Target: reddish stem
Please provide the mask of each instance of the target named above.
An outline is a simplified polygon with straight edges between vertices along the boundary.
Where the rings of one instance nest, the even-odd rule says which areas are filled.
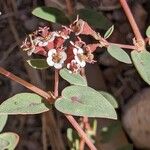
[[[133,45],[127,45],[123,44],[113,43],[109,42],[110,45],[115,45],[120,47],[121,48],[133,50],[137,49],[137,47]]]
[[[133,31],[138,42],[139,41],[144,41],[142,36],[137,25],[135,20],[129,7],[126,1],[127,0],[120,0],[120,3],[123,8],[126,15],[129,21]]]
[[[55,79],[54,92],[54,96],[57,97],[58,97],[58,93],[59,79],[59,70],[55,69]]]
[[[16,76],[10,72],[6,70],[1,67],[0,68],[0,74],[1,74],[7,77],[8,78],[13,80],[29,89],[34,92],[38,94],[39,95],[40,95],[45,98],[48,102],[52,103],[54,101],[54,97],[51,92],[49,95],[48,93],[44,91],[39,88],[38,88],[35,86],[20,78]]]
[[[90,141],[86,134],[79,125],[74,118],[70,115],[66,115],[67,118],[70,122],[80,135],[82,139],[83,138],[84,139],[86,143],[89,147],[91,150],[97,150],[97,149],[91,141],[91,139]]]

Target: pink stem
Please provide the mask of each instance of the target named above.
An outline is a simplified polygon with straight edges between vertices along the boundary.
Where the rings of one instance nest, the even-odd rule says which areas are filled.
[[[144,41],[142,36],[137,25],[135,20],[129,7],[126,1],[127,0],[120,0],[120,3],[123,8],[126,15],[129,21],[133,31],[137,40],[138,41],[142,41],[140,40]]]
[[[112,42],[108,43],[111,45],[115,45],[120,47],[121,48],[133,50],[134,50],[138,47],[131,45],[127,45],[123,44],[111,43]]]
[[[58,93],[59,79],[59,70],[55,69],[55,79],[54,92],[54,96],[57,97],[58,97]]]
[[[87,136],[86,134],[79,125],[74,118],[70,115],[66,115],[67,118],[70,122],[80,135],[82,139],[83,138],[84,139],[87,145],[88,145],[91,150],[97,150],[97,149],[91,141]]]
[[[44,91],[39,88],[38,88],[35,86],[20,78],[16,76],[10,72],[1,67],[0,68],[0,74],[1,74],[7,77],[8,78],[13,80],[29,89],[34,92],[38,94],[39,95],[40,95],[45,98],[48,102],[52,103],[54,99],[54,97],[51,93],[51,95]]]

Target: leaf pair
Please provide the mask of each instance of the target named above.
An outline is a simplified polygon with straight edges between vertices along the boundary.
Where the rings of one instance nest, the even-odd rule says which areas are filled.
[[[95,10],[89,9],[82,9],[78,10],[76,14],[74,15],[76,16],[72,16],[70,17],[75,18],[78,14],[80,18],[86,21],[91,25],[96,28],[104,29],[105,30],[111,26],[111,24],[110,22],[102,13]],[[50,7],[39,7],[35,8],[32,12],[32,14],[42,19],[52,22],[56,23],[65,24],[65,25],[70,23],[70,18],[66,16],[64,12],[56,8]]]
[[[115,110],[111,104],[109,102],[102,94],[91,88],[87,86],[86,80],[79,74],[72,74],[66,69],[62,69],[60,72],[61,77],[68,81],[69,83],[73,84],[75,84],[65,88],[62,92],[62,93],[61,97],[56,100],[55,105],[56,109],[57,109],[62,112],[67,114],[71,114],[77,116],[97,117],[106,118],[116,119],[117,117]]]

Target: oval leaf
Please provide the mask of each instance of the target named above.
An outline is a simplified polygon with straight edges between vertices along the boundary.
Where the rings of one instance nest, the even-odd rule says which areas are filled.
[[[107,50],[110,55],[119,61],[124,63],[131,64],[132,64],[131,60],[129,56],[124,50],[119,47],[115,45],[111,45],[109,46],[108,46]]]
[[[99,12],[95,10],[89,9],[81,9],[76,12],[78,13],[80,18],[87,22],[93,27],[102,29],[107,30],[111,25],[110,21],[101,13],[103,12]]]
[[[49,110],[51,107],[51,105],[47,104],[44,103],[42,99],[43,99],[43,98],[36,94],[30,93],[20,93],[22,94],[17,94],[14,96],[10,98],[3,102],[0,106],[0,114],[38,114],[44,112],[49,111]]]
[[[65,68],[63,69],[61,69],[60,72],[60,76],[71,84],[78,85],[87,86],[87,83],[85,78],[84,78],[79,74],[75,74],[71,73]]]
[[[146,31],[147,38],[148,37],[150,37],[150,27],[149,25]]]
[[[56,109],[60,110],[59,111],[64,113],[73,115],[78,116],[97,117],[105,118],[116,119],[117,117],[116,113],[113,107],[100,93],[89,87],[83,86],[70,86],[66,88],[65,88],[62,93],[62,97],[56,100],[55,105]]]
[[[104,36],[105,39],[109,38],[113,32],[114,30],[114,25],[112,25],[106,32]]]
[[[27,60],[28,64],[32,67],[36,69],[46,69],[50,66],[46,63],[48,62],[44,59],[30,59],[32,60]]]
[[[142,50],[144,51],[139,52],[135,50],[131,52],[131,56],[134,64],[138,72],[144,81],[148,83],[150,86],[150,53],[146,50]]]
[[[8,132],[0,134],[0,149],[2,147],[1,140],[5,141],[5,144],[3,145],[3,149],[0,150],[7,150],[5,149],[10,150],[14,150],[17,145],[19,141],[19,136],[15,133],[11,132]]]
[[[9,144],[9,142],[5,140],[0,138],[0,150],[5,150]]]
[[[116,100],[112,95],[108,93],[103,91],[99,91],[100,93],[101,94],[107,99],[114,108],[118,108],[118,104]]]
[[[2,131],[7,121],[8,115],[0,115],[0,133]]]
[[[50,7],[39,7],[35,8],[32,12],[32,14],[42,19],[56,23],[64,24],[68,24],[69,23],[69,19],[67,18],[63,12],[56,8]]]

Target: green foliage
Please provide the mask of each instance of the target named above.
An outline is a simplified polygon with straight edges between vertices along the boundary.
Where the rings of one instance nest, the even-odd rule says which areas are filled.
[[[6,114],[4,115],[0,115],[0,133],[2,131],[7,121],[8,117],[8,115]]]
[[[107,127],[103,127],[101,131],[102,141],[103,143],[108,142],[121,130],[121,123],[117,121],[118,122],[115,122],[111,124]]]
[[[118,108],[118,104],[116,100],[112,95],[108,93],[103,91],[99,91],[110,103],[114,108]]]
[[[31,93],[19,93],[21,94],[16,94],[16,95],[10,98],[3,102],[0,106],[0,114],[38,114],[44,112],[49,111],[49,110],[51,107],[52,106],[43,102],[42,97],[39,96],[39,95]]]
[[[99,28],[102,29],[107,30],[111,25],[110,21],[101,13],[103,12],[99,12],[95,10],[89,9],[81,9],[77,11],[77,14],[79,14],[79,17],[90,24],[91,26],[95,28]]]
[[[71,84],[84,86],[88,86],[87,85],[86,79],[82,77],[79,73],[77,74],[69,73],[69,71],[65,68],[63,69],[61,69],[60,72],[60,76]]]
[[[57,99],[55,103],[55,107],[61,112],[68,114],[71,114],[77,116],[97,117],[104,118],[117,119],[117,116],[115,111],[113,107],[100,93],[89,87],[83,86],[69,86],[62,91],[62,97]]]
[[[109,45],[107,49],[108,53],[117,60],[124,63],[131,64],[132,64],[131,60],[129,56],[124,50],[119,47],[115,45]]]
[[[147,38],[148,37],[150,37],[150,27],[149,25],[146,31]]]
[[[19,140],[19,136],[17,134],[10,132],[7,132],[0,134],[0,150],[7,150],[5,149],[10,150],[14,150],[17,145]]]
[[[131,52],[131,56],[134,64],[138,72],[145,82],[147,82],[150,86],[150,53],[146,50],[141,51],[139,52],[136,50],[135,50]]]
[[[9,145],[9,142],[5,140],[0,138],[0,149],[3,150]]]
[[[49,66],[46,61],[45,59],[29,59],[31,60],[27,60],[28,64],[32,67],[36,69],[47,69]]]
[[[131,144],[126,144],[128,145],[124,145],[117,149],[118,150],[133,150],[133,145]]]
[[[68,24],[69,22],[69,18],[68,20],[67,16],[65,16],[64,12],[63,12],[56,8],[50,7],[39,7],[35,8],[32,12],[32,14],[40,18],[51,22],[63,24]]]
[[[80,138],[76,132],[74,132],[72,128],[68,128],[67,131],[67,137],[69,141],[69,145],[71,150],[79,150],[79,140]]]
[[[114,30],[114,25],[112,25],[106,32],[104,35],[105,40],[106,39],[110,37]]]

